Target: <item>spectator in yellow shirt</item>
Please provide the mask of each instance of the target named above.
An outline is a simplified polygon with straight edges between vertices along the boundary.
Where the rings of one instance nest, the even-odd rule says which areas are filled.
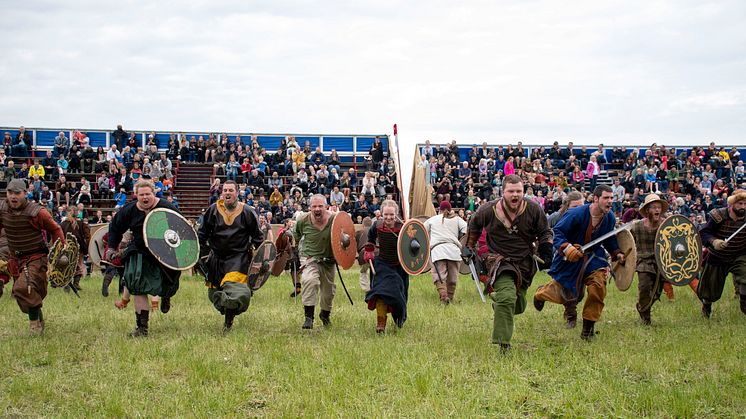
[[[40,179],[44,179],[45,175],[45,170],[43,166],[39,163],[39,160],[35,160],[34,163],[28,172],[28,178],[32,178],[35,176],[33,175],[38,175]]]

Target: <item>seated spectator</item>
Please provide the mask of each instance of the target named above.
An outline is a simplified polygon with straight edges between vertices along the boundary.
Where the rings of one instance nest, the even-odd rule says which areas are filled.
[[[25,127],[21,126],[11,146],[10,150],[13,157],[25,157],[29,155],[32,148],[32,144],[33,140],[31,134],[26,131]]]
[[[63,175],[67,173],[69,167],[69,163],[66,158],[65,155],[60,155],[57,161],[57,171],[59,175]]]
[[[131,176],[127,174],[126,168],[121,168],[116,176],[116,188],[119,189],[124,188],[127,193],[131,192],[133,187],[133,180]]]
[[[354,211],[354,217],[360,217],[365,218],[371,214],[368,209],[368,203],[365,198],[364,194],[360,194],[357,201],[355,202]]]
[[[340,164],[341,166],[341,160],[336,149],[332,149],[330,153],[329,157],[326,161],[326,164],[329,170],[336,169],[337,174],[341,172]]]
[[[61,155],[67,156],[70,148],[70,140],[68,139],[63,131],[60,131],[57,136],[54,140],[52,152],[54,157],[57,158]]]
[[[125,188],[124,187],[120,187],[118,193],[114,196],[115,204],[115,209],[119,209],[123,207],[126,203],[127,199],[127,193]]]
[[[268,189],[268,190],[272,190],[277,189],[280,191],[284,191],[283,181],[279,176],[277,172],[273,172],[271,177],[269,178],[267,183]]]
[[[29,178],[29,173],[28,166],[26,162],[22,162],[24,163],[21,163],[21,166],[17,173],[17,176],[22,179],[26,179]]]
[[[91,193],[91,189],[89,181],[85,178],[82,178],[80,188],[77,195],[76,204],[85,204],[89,205],[92,201]]]
[[[122,162],[122,155],[115,144],[112,144],[109,149],[107,153],[106,157],[108,161],[116,160],[117,161]]]
[[[344,201],[345,195],[340,191],[339,186],[334,186],[334,187],[330,195],[330,203],[333,203],[334,205],[341,206]]]
[[[212,157],[213,161],[213,165],[216,174],[224,174],[225,170],[226,162],[227,162],[225,153],[221,147],[216,147],[210,152],[208,148],[208,151]]]
[[[575,166],[571,176],[571,180],[574,188],[579,191],[583,191],[585,179],[585,175],[580,168],[580,166]]]
[[[62,205],[62,198],[64,198],[64,205],[69,206],[70,202],[70,198],[72,189],[71,185],[68,183],[64,175],[60,175],[59,179],[55,186],[56,196],[56,201],[58,205]]]
[[[363,179],[363,183],[361,191],[361,195],[374,195],[377,193],[376,188],[376,178],[374,177],[372,172],[366,172]]]
[[[104,171],[101,171],[98,176],[96,181],[98,193],[100,198],[105,198],[109,197],[112,189],[111,180]]]
[[[272,192],[270,195],[269,202],[271,209],[273,212],[277,212],[279,208],[282,204],[283,199],[283,195],[282,194],[277,187],[273,187]]]
[[[228,161],[226,165],[226,180],[232,180],[238,182],[238,174],[241,169],[241,165],[236,161],[235,155],[231,154]]]
[[[315,167],[313,168],[318,168],[326,163],[326,156],[321,152],[321,148],[317,146],[315,152],[311,155],[309,159],[310,163]]]

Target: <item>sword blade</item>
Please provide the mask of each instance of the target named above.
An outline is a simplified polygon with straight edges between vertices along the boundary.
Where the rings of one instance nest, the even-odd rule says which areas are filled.
[[[589,249],[599,244],[609,238],[615,235],[624,230],[630,229],[634,220],[616,229],[609,232],[586,244],[581,247],[581,251],[584,253]]]
[[[470,271],[473,279],[475,283],[478,293],[482,302],[485,303],[486,301],[483,294],[475,267],[473,261],[470,261],[469,264]]]

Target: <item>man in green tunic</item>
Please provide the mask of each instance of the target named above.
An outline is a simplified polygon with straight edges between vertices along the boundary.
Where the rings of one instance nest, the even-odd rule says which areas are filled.
[[[300,251],[300,257],[302,274],[301,278],[302,290],[302,302],[304,306],[305,318],[302,329],[313,329],[315,307],[318,301],[321,310],[319,317],[324,326],[329,326],[333,299],[336,293],[335,276],[335,261],[331,245],[331,230],[334,214],[328,210],[326,196],[318,194],[311,197],[309,203],[309,212],[301,216],[297,222],[293,231],[295,242],[299,244],[302,239],[303,245]]]

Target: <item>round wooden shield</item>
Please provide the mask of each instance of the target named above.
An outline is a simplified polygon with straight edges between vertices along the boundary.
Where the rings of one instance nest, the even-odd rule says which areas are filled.
[[[620,250],[625,254],[625,263],[621,264],[617,262],[613,262],[611,268],[614,273],[614,281],[617,288],[621,291],[625,291],[629,289],[633,281],[636,269],[637,257],[637,253],[634,238],[629,230],[621,230],[616,236]]]
[[[355,261],[357,254],[357,246],[355,236],[355,227],[349,214],[345,212],[338,212],[334,217],[331,228],[331,246],[337,263],[339,267],[345,270],[351,268]]]
[[[94,231],[94,226],[91,226],[91,237],[89,242],[88,251],[89,259],[93,265],[100,266],[105,254],[106,245],[103,241],[103,237],[108,231],[108,223],[104,224],[95,225],[96,229]]]
[[[697,228],[687,217],[680,215],[673,215],[665,220],[658,229],[655,240],[655,254],[657,265],[663,279],[670,282],[674,285],[681,286],[688,285],[693,279],[697,279],[702,259],[702,248],[701,239]]]
[[[188,270],[197,263],[199,256],[199,244],[196,232],[186,219],[178,213],[172,210],[164,208],[156,208],[147,214],[143,227],[143,235],[146,246],[154,257],[162,264],[168,268],[175,270]]]
[[[293,254],[291,235],[290,231],[284,231],[281,235],[280,233],[275,241],[275,245],[277,256],[273,264],[272,263],[271,274],[274,276],[280,276],[284,271],[288,261],[289,261]]]
[[[399,236],[397,245],[398,255],[402,267],[409,275],[417,275],[423,272],[428,265],[430,257],[428,234],[423,223],[416,219],[409,219],[402,227]]]
[[[426,216],[416,216],[418,217],[413,217],[415,218],[422,222],[424,226],[424,223],[430,218]],[[421,273],[426,273],[430,272],[432,267],[431,263],[427,263],[426,267],[425,267]]]
[[[250,265],[248,275],[248,285],[253,292],[261,288],[270,276],[273,263],[276,261],[277,251],[274,243],[270,241],[264,241],[256,250]]]

